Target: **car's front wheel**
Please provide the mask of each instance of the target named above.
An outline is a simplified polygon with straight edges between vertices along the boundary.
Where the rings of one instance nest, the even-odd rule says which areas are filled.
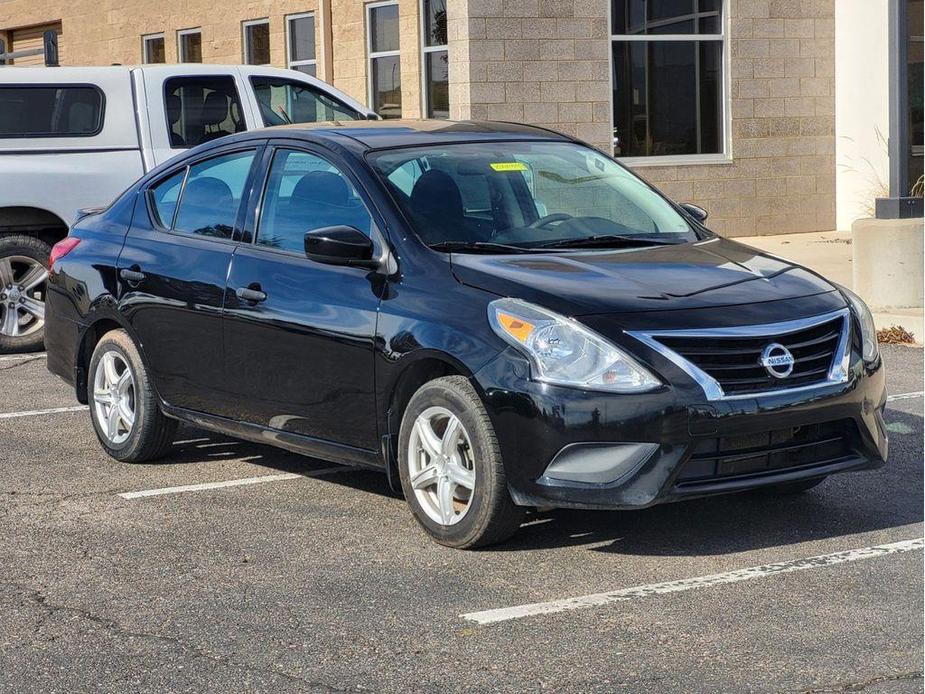
[[[36,351],[42,348],[44,339],[45,299],[47,273],[47,263],[51,247],[39,239],[22,235],[0,236],[0,353]]]
[[[137,463],[155,459],[164,455],[172,443],[177,422],[164,416],[160,409],[148,372],[133,341],[124,330],[114,330],[105,334],[96,345],[90,361],[87,389],[92,422],[99,440],[108,454],[120,461]]]
[[[524,510],[514,504],[509,494],[499,446],[490,420],[477,394],[467,379],[459,375],[437,379],[424,385],[414,394],[403,416],[399,439],[399,469],[404,494],[416,519],[428,534],[440,544],[457,548],[473,548],[501,542],[513,534],[523,521]]]

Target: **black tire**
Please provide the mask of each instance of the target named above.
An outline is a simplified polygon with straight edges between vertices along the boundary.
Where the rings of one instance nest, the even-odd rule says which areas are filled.
[[[15,235],[0,235],[0,259],[16,256],[28,257],[40,263],[46,270],[51,248],[48,244],[37,238],[30,236],[17,234]],[[44,326],[34,332],[24,336],[11,336],[0,333],[0,353],[12,353],[38,351],[44,348]],[[0,287],[1,292],[7,287]]]
[[[404,494],[415,518],[425,531],[439,544],[460,549],[483,547],[504,541],[516,532],[524,518],[525,509],[515,505],[509,493],[499,445],[489,418],[479,397],[467,379],[460,376],[449,376],[436,379],[425,384],[413,395],[403,415],[399,438],[399,473]],[[451,525],[443,525],[430,518],[420,504],[410,484],[409,449],[413,426],[418,416],[427,409],[435,406],[445,408],[457,417],[465,428],[471,442],[476,483],[472,495],[469,509],[459,521]]]
[[[785,483],[774,485],[756,490],[755,491],[760,494],[770,496],[786,496],[799,494],[814,488],[822,483],[827,477],[823,477],[808,479],[795,482]]]
[[[136,345],[124,330],[114,330],[105,334],[96,345],[88,368],[87,393],[93,426],[101,445],[110,456],[122,462],[137,463],[154,460],[164,456],[172,444],[177,426],[176,420],[168,418],[162,413],[148,373]],[[126,440],[116,445],[109,440],[98,417],[94,399],[94,383],[98,365],[104,354],[112,350],[119,355],[130,371],[134,382],[134,424]]]

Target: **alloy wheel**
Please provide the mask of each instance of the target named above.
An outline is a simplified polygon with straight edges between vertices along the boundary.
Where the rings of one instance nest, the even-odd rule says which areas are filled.
[[[7,256],[0,259],[0,334],[9,337],[25,337],[42,329],[44,325],[45,307],[44,300],[48,273],[44,266],[35,259],[24,256]]]
[[[98,362],[95,370],[93,394],[95,416],[102,432],[111,444],[120,444],[125,442],[131,434],[135,421],[135,389],[134,378],[126,362],[118,352],[110,350],[104,353]]]
[[[459,418],[447,409],[435,406],[424,410],[416,419],[411,431],[408,454],[409,480],[419,505],[431,520],[443,525],[452,525],[461,521],[471,507],[476,481],[472,446],[468,433]]]

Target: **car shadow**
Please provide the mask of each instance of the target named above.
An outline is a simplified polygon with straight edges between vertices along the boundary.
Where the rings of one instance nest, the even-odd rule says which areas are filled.
[[[893,432],[890,462],[881,469],[833,476],[816,488],[800,494],[785,496],[754,492],[725,495],[658,506],[636,511],[583,511],[563,509],[530,512],[518,533],[510,541],[486,550],[504,552],[587,546],[592,551],[617,554],[652,556],[718,555],[875,531],[917,523],[923,520],[922,415],[891,410],[887,416]],[[313,476],[320,471],[330,471],[333,464],[270,447],[232,439],[184,427],[178,434],[178,442],[166,462],[173,464],[189,464],[222,458],[244,460],[273,470]],[[378,471],[348,467],[342,472],[318,476],[321,481],[388,498],[401,497],[390,489],[386,476]]]

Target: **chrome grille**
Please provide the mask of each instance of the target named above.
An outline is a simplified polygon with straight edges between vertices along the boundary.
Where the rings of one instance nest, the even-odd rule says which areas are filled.
[[[821,316],[775,324],[729,328],[685,330],[632,334],[683,368],[703,386],[709,399],[750,396],[843,381],[847,379],[848,311],[845,309]],[[775,344],[783,346],[793,357],[793,370],[785,377],[776,376],[761,362],[764,349]]]

